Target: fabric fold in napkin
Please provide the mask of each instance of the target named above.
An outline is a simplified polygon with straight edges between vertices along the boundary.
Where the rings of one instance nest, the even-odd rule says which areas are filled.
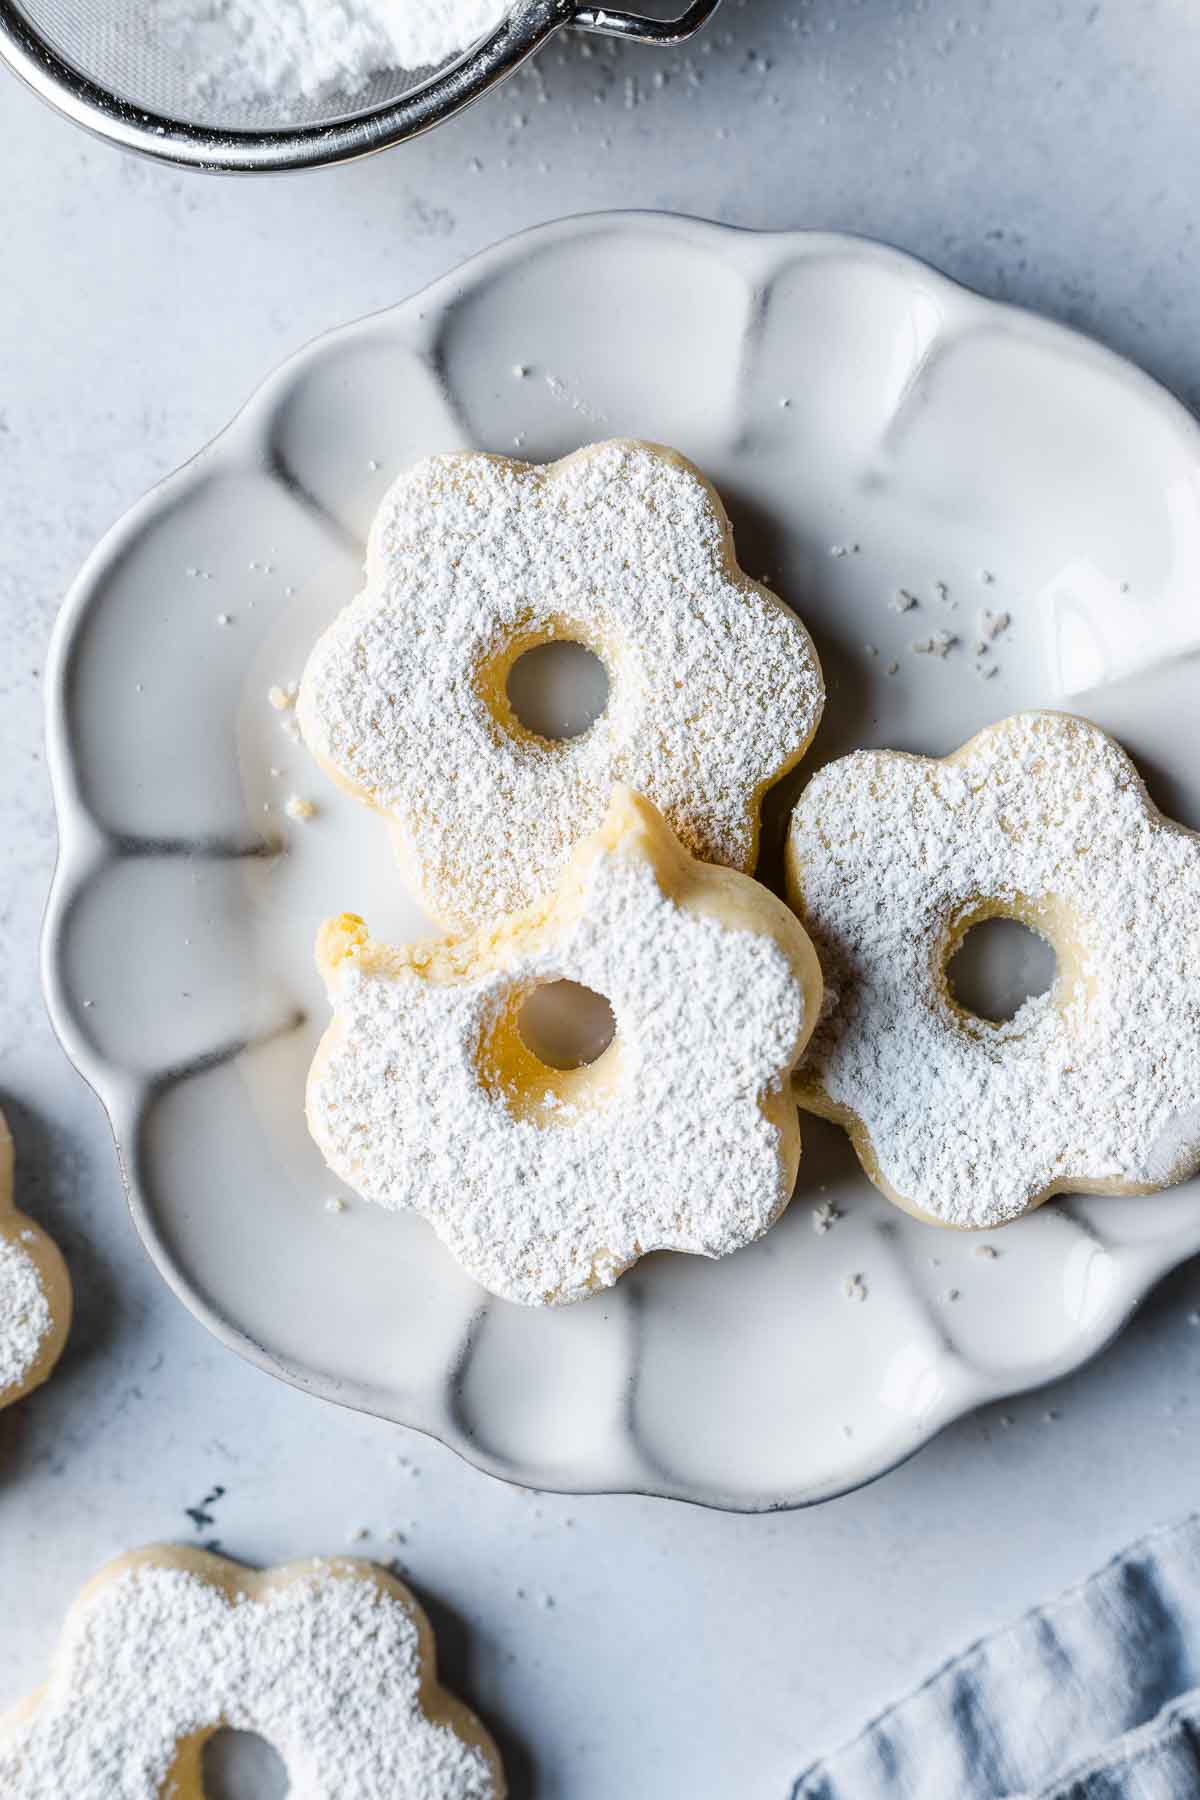
[[[1142,1539],[1081,1585],[963,1653],[933,1674],[919,1689],[869,1723],[855,1740],[798,1776],[790,1800],[1196,1800],[1200,1795],[1200,1514]]]

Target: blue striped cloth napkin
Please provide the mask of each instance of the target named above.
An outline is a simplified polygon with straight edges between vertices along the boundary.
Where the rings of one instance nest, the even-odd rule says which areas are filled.
[[[934,1673],[920,1688],[868,1724],[852,1742],[797,1777],[790,1800],[1200,1800],[1200,1515],[1141,1540],[1076,1589],[973,1647]]]

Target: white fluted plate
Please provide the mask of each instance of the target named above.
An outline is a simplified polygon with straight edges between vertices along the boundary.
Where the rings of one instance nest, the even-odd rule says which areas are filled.
[[[425,1223],[358,1203],[327,1211],[337,1190],[304,1128],[302,1083],[327,1012],[311,952],[320,919],[347,908],[398,940],[425,924],[402,890],[380,822],[325,783],[266,700],[269,687],[296,679],[314,637],[357,588],[367,521],[394,472],[422,454],[471,445],[546,460],[601,437],[630,433],[678,446],[712,476],[731,509],[742,563],[796,604],[814,633],[829,681],[826,717],[803,773],[859,744],[944,753],[991,719],[1032,704],[1083,710],[1129,745],[1166,811],[1200,826],[1200,432],[1149,378],[1077,335],[972,295],[895,251],[836,236],[750,234],[660,215],[597,215],[550,225],[497,247],[402,306],[319,340],[271,378],[217,442],[138,505],[93,555],[62,610],[49,677],[49,736],[62,845],[45,934],[47,999],[64,1046],[109,1109],[137,1229],[166,1280],[221,1340],[304,1389],[432,1432],[482,1467],[537,1487],[649,1491],[747,1510],[812,1503],[879,1475],[968,1408],[1061,1375],[1098,1350],[1162,1273],[1200,1247],[1198,1184],[1151,1198],[1060,1201],[990,1239],[999,1255],[900,1216],[868,1186],[840,1132],[808,1119],[799,1192],[766,1240],[719,1263],[658,1254],[604,1295],[559,1312],[528,1311],[487,1297],[454,1266]],[[982,607],[1013,618],[985,656],[972,651]],[[938,629],[960,638],[943,659],[910,649]],[[766,874],[775,869],[785,806],[769,809]],[[296,824],[282,808],[291,793],[319,802],[318,818]],[[822,1235],[812,1217],[823,1199],[843,1215]],[[919,598],[908,613],[890,606],[900,587]]]

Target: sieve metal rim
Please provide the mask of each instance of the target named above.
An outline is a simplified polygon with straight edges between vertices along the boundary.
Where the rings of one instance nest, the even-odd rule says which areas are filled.
[[[0,60],[53,109],[101,138],[156,160],[218,173],[278,172],[325,166],[363,156],[409,140],[453,116],[511,74],[536,50],[565,27],[662,47],[676,45],[691,37],[713,14],[721,0],[693,0],[679,16],[662,20],[567,0],[520,0],[488,38],[425,82],[381,106],[318,123],[262,130],[209,128],[138,107],[93,81],[59,54],[18,9],[14,0],[0,0]]]

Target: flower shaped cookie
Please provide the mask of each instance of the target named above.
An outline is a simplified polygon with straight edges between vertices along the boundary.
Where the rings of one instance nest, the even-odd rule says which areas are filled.
[[[30,1219],[16,1210],[13,1198],[13,1145],[6,1121],[0,1113],[0,1409],[21,1398],[47,1378],[61,1354],[69,1328],[71,1313],[71,1288],[65,1264],[56,1244]]]
[[[374,1565],[350,1559],[298,1563],[259,1575],[209,1553],[160,1545],[116,1559],[85,1588],[70,1611],[47,1683],[0,1723],[0,1790],[7,1800],[203,1800],[202,1761],[205,1742],[221,1726],[258,1733],[274,1745],[287,1767],[294,1800],[503,1800],[505,1786],[496,1749],[472,1714],[437,1685],[433,1641],[428,1622],[408,1590]]]
[[[827,766],[809,783],[792,817],[788,848],[790,894],[822,957],[830,1005],[796,1080],[800,1103],[847,1126],[868,1175],[890,1199],[917,1215],[957,1227],[989,1227],[1011,1220],[1059,1191],[1145,1193],[1182,1179],[1200,1165],[1200,837],[1158,814],[1125,752],[1098,727],[1070,715],[1035,711],[996,723],[943,761],[887,752],[859,752]],[[1016,918],[1046,936],[1058,955],[1052,991],[1026,1002],[1011,1022],[994,1025],[962,1010],[949,992],[945,967],[972,924],[995,915]]]
[[[787,1078],[817,1019],[822,981],[811,944],[789,909],[751,878],[692,860],[648,801],[618,788],[602,829],[578,846],[556,894],[540,905],[464,938],[394,949],[370,941],[362,922],[348,915],[323,927],[317,953],[336,1015],[312,1064],[307,1101],[310,1128],[333,1170],[372,1201],[422,1212],[463,1267],[493,1293],[528,1304],[566,1303],[609,1285],[638,1257],[663,1247],[716,1257],[746,1244],[769,1228],[791,1196],[800,1150],[797,1113]],[[609,1000],[616,1035],[598,1060],[581,1068],[553,1069],[529,1051],[521,1035],[521,1008],[534,988],[566,978]]]
[[[305,741],[334,780],[393,820],[398,853],[415,890],[433,917],[458,930],[529,904],[559,881],[574,843],[601,824],[614,783],[628,784],[654,801],[687,849],[702,859],[746,870],[755,862],[762,792],[801,758],[816,728],[824,701],[821,672],[807,631],[783,603],[737,568],[729,522],[711,485],[676,453],[633,441],[614,440],[542,468],[476,453],[431,458],[400,476],[381,506],[369,539],[366,588],[314,647],[301,685],[299,715]],[[584,735],[566,742],[543,739],[521,725],[506,697],[508,673],[524,651],[554,639],[580,641],[604,662],[610,683],[606,710]]]

